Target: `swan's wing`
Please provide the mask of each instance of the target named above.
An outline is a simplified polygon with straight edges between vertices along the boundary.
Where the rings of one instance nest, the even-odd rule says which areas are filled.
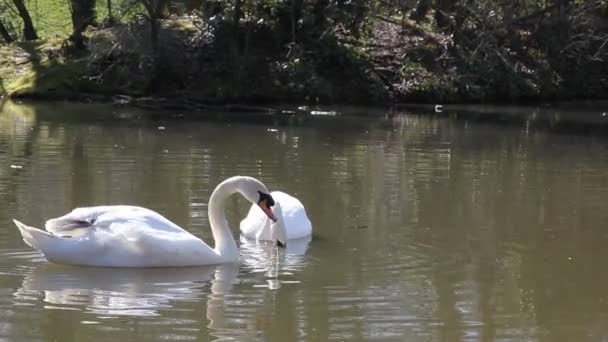
[[[129,219],[122,219],[114,218],[102,229],[96,229],[91,235],[91,239],[95,241],[96,245],[101,247],[100,251],[92,262],[101,265],[107,265],[129,267],[167,266],[178,266],[199,265],[203,263],[214,263],[218,256],[214,250],[201,240],[181,228],[179,231],[158,229],[158,222],[153,220]],[[105,222],[102,218],[101,225]]]
[[[295,197],[292,196],[284,192],[280,191],[273,191],[272,190],[271,195],[275,201],[276,202],[280,202],[282,207],[282,209],[294,208],[303,207],[302,203]]]
[[[72,235],[77,231],[81,229],[86,229],[91,227],[97,217],[96,210],[97,207],[91,207],[87,208],[81,208],[75,209],[71,212],[63,216],[47,220],[45,223],[45,228],[47,231],[57,235]]]
[[[65,238],[52,233],[34,227],[28,226],[16,220],[13,220],[20,232],[25,243],[31,247],[40,251],[50,260],[52,260],[65,255],[77,255],[85,257],[94,251],[89,243],[82,243],[82,238]]]
[[[297,239],[308,236],[312,234],[312,226],[311,222],[308,217],[304,208],[303,207],[299,210],[284,210],[283,215],[284,223],[286,227],[288,239]]]
[[[102,229],[107,228],[117,222],[138,222],[143,226],[160,231],[178,233],[184,233],[186,231],[161,215],[151,210],[142,207],[118,205],[119,206],[103,206],[76,208],[66,215],[46,221],[45,225],[45,229],[50,232],[59,235],[66,235],[73,236],[81,234],[83,230],[93,229],[91,228]]]
[[[28,226],[15,219],[12,220],[18,228],[22,236],[24,242],[29,246],[36,249],[40,250],[38,241],[44,242],[58,238],[54,234],[47,232],[41,230],[33,227]]]
[[[280,191],[273,191],[271,194],[276,202],[280,202],[285,226],[286,226],[287,234],[288,239],[297,239],[308,236],[312,234],[312,225],[310,219],[309,219],[304,206],[298,199],[290,195]]]

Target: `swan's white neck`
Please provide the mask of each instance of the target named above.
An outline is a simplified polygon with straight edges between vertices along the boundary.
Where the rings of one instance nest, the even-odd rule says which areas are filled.
[[[285,224],[281,206],[279,202],[276,202],[274,209],[274,213],[278,220],[274,222],[267,218],[267,222],[269,222],[270,226],[270,232],[272,242],[279,241],[284,244],[288,243],[287,242],[287,230]]]
[[[215,247],[214,249],[219,256],[228,260],[238,260],[239,252],[225,215],[225,202],[230,196],[240,191],[240,183],[239,179],[229,178],[217,186],[211,195],[208,207],[208,214],[210,225],[215,242]]]

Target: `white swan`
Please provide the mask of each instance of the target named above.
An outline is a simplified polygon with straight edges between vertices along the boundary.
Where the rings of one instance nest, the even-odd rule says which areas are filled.
[[[250,239],[276,241],[279,246],[285,246],[288,240],[300,239],[312,235],[312,225],[306,213],[304,206],[298,199],[283,192],[273,190],[270,194],[276,203],[274,211],[277,218],[272,224],[267,217],[253,206],[249,210],[247,217],[240,222],[240,229],[243,236]]]
[[[265,185],[253,177],[236,176],[227,179],[217,186],[210,197],[208,208],[209,221],[215,242],[214,249],[201,240],[154,211],[145,208],[133,206],[101,206],[76,209],[64,216],[46,221],[46,231],[26,225],[14,219],[26,244],[42,252],[49,261],[66,264],[94,266],[125,267],[154,267],[195,266],[235,262],[239,261],[239,251],[225,217],[224,206],[226,199],[235,193],[239,193],[262,210],[257,209],[270,220],[277,221],[271,209],[274,202]]]

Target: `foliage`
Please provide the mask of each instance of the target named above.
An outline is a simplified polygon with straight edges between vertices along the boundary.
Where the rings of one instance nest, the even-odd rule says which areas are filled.
[[[503,101],[567,97],[600,98],[608,95],[608,0],[525,0],[503,1],[464,0],[163,0],[97,0],[93,11],[93,0],[33,0],[28,3],[34,25],[43,38],[77,36],[83,33],[81,48],[88,48],[85,75],[99,84],[132,95],[156,93],[185,94],[213,101],[335,101],[354,102],[405,101]],[[21,39],[20,26],[12,1],[0,2],[0,19],[14,37]],[[70,15],[70,8],[89,2],[87,15]],[[82,20],[93,15],[95,20]]]

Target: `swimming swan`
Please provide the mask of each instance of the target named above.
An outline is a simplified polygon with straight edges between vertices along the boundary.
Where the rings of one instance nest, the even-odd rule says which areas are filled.
[[[66,264],[94,266],[125,267],[156,267],[195,266],[235,262],[239,261],[239,251],[229,227],[224,212],[225,202],[232,194],[239,193],[258,207],[258,211],[271,220],[277,221],[271,209],[274,202],[265,185],[255,178],[242,176],[235,176],[225,180],[216,187],[209,200],[208,209],[209,221],[215,243],[214,249],[201,240],[154,211],[141,207],[124,205],[77,208],[64,216],[48,220],[45,225],[46,230],[30,227],[14,219],[26,244],[42,252],[49,261]]]
[[[247,216],[240,223],[241,234],[246,238],[260,240],[276,241],[279,246],[285,246],[288,240],[298,239],[312,235],[312,226],[305,209],[303,205],[298,199],[283,192],[278,191],[274,191],[270,193],[275,202],[274,213],[278,219],[271,224],[267,217],[253,206],[250,209]]]

